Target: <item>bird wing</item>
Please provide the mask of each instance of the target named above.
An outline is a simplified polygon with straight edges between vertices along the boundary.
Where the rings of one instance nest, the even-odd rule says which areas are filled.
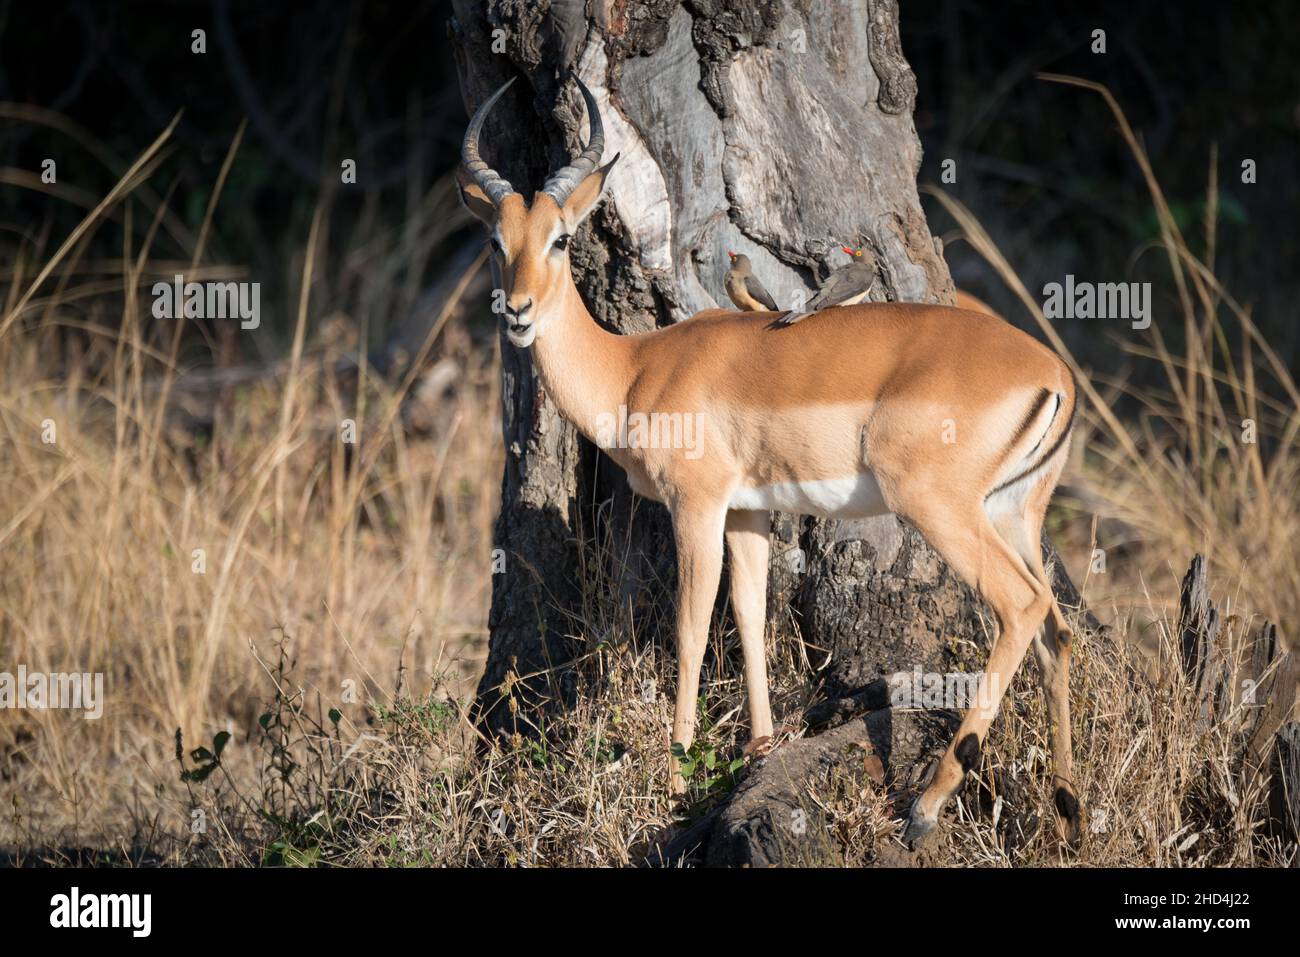
[[[808,311],[813,311],[842,303],[869,290],[874,280],[874,269],[866,264],[854,263],[832,272],[807,307]]]
[[[773,298],[758,279],[751,273],[745,279],[745,289],[753,299],[772,311],[779,311]]]

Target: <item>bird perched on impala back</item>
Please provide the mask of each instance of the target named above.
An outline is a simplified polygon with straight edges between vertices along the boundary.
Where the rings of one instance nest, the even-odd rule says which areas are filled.
[[[842,250],[850,257],[850,262],[834,270],[821,284],[817,292],[801,313],[790,312],[776,322],[780,325],[791,325],[804,319],[821,309],[833,306],[857,304],[866,298],[875,283],[875,267],[874,258],[860,247],[856,248],[841,246]]]
[[[779,311],[773,298],[753,273],[750,259],[745,255],[729,251],[728,255],[732,264],[724,279],[724,286],[729,297],[738,308],[748,311]]]

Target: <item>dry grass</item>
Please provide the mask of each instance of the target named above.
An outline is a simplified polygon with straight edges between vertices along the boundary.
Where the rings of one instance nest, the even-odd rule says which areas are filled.
[[[424,410],[433,433],[413,436],[397,405],[412,384],[338,374],[347,345],[316,330],[365,327],[365,316],[403,308],[392,300],[393,277],[424,268],[451,191],[432,189],[400,237],[372,227],[326,276],[320,263],[331,207],[323,200],[304,244],[295,344],[277,374],[211,395],[212,424],[197,432],[172,415],[183,387],[172,330],[145,327],[139,290],[173,264],[151,264],[151,244],[166,206],[124,198],[158,165],[147,156],[59,251],[24,245],[7,276],[0,365],[0,660],[47,671],[104,672],[109,705],[98,722],[65,711],[11,711],[0,717],[0,847],[59,858],[37,848],[93,846],[177,864],[631,865],[675,824],[663,793],[673,662],[644,640],[600,579],[584,583],[589,620],[576,623],[578,707],[554,718],[539,737],[483,747],[464,716],[485,639],[492,524],[501,465],[497,367],[444,312],[429,336],[460,373]],[[1118,634],[1143,634],[1157,664],[1176,659],[1172,614],[1177,580],[1193,550],[1206,553],[1243,634],[1268,616],[1289,635],[1298,618],[1296,387],[1236,304],[1176,231],[1152,175],[1150,184],[1187,314],[1186,350],[1177,356],[1159,335],[1129,351],[1166,374],[1168,389],[1140,391],[1141,417],[1121,423],[1107,403],[1129,386],[1076,368],[1088,402],[1083,454],[1070,478],[1097,498],[1090,508],[1128,524],[1142,547],[1101,576],[1076,573]],[[1072,688],[1078,790],[1092,818],[1081,854],[1067,857],[1037,817],[1047,807],[1047,724],[1033,674],[1018,676],[988,745],[982,774],[963,791],[942,850],[954,864],[1295,865],[1296,848],[1263,836],[1260,783],[1234,760],[1234,718],[1206,727],[1178,667],[1153,667],[1151,685],[1136,686],[1124,656],[1080,641]],[[810,795],[810,863],[869,863],[899,829],[885,793],[849,771]],[[715,630],[697,756],[715,761],[714,782],[694,778],[693,816],[727,788],[746,733],[735,635]],[[797,717],[814,684],[797,636],[781,628],[769,639],[777,717]],[[149,238],[109,271],[93,272],[81,257],[108,210],[150,218]],[[998,266],[1049,335],[1056,333],[975,220],[946,200],[976,247]],[[1256,419],[1260,444],[1233,441],[1243,417]],[[360,424],[356,446],[339,441],[344,419]],[[182,258],[200,265],[206,226]],[[221,752],[218,764],[188,752],[202,745]],[[64,352],[72,328],[82,353]]]
[[[1240,706],[1216,725],[1197,720],[1197,697],[1176,667],[1159,679],[1135,688],[1131,663],[1109,652],[1107,644],[1077,642],[1071,679],[1075,782],[1086,814],[1086,837],[1079,852],[1066,850],[1051,825],[1050,746],[1044,705],[1032,665],[1018,673],[984,749],[981,769],[960,791],[932,862],[957,866],[1096,866],[1101,867],[1294,866],[1299,859],[1295,843],[1267,833],[1263,809],[1265,779],[1241,765],[1236,735],[1251,713]],[[893,839],[898,829],[880,789],[857,775],[844,774],[809,798],[832,842],[821,863],[869,864],[880,854],[880,841]],[[1176,657],[1176,646],[1167,627],[1163,628],[1164,650]]]
[[[500,462],[497,359],[473,347],[461,329],[445,332],[459,302],[425,316],[430,338],[455,383],[425,401],[437,406],[430,435],[410,436],[399,403],[412,383],[394,387],[367,370],[346,371],[367,314],[401,313],[413,305],[393,291],[403,271],[425,269],[432,245],[455,226],[454,195],[445,181],[431,189],[397,236],[373,228],[357,234],[328,277],[312,279],[329,208],[317,209],[302,262],[297,330],[290,358],[250,381],[212,387],[182,373],[175,325],[151,320],[148,287],[186,266],[149,258],[167,207],[130,195],[165,133],[65,244],[52,253],[24,241],[7,269],[0,351],[0,547],[0,661],[34,670],[104,673],[107,702],[103,719],[90,722],[68,711],[6,711],[0,724],[0,772],[7,809],[0,844],[96,844],[123,840],[133,821],[157,819],[163,829],[182,823],[165,799],[178,782],[172,755],[175,728],[191,743],[227,728],[239,735],[255,727],[267,675],[257,656],[287,634],[301,688],[329,700],[386,701],[398,693],[426,695],[442,675],[445,693],[463,694],[483,651],[489,583],[486,574]],[[85,244],[113,211],[130,246],[132,217],[146,210],[144,242],[115,263],[88,263]],[[205,224],[183,259],[198,264],[229,161],[214,188]],[[251,754],[233,744],[227,755],[233,773],[252,772]],[[359,321],[324,310],[317,303],[356,303]],[[348,715],[364,728],[368,709],[359,703]],[[347,419],[356,422],[356,442],[341,438]],[[218,264],[203,277],[240,275]]]

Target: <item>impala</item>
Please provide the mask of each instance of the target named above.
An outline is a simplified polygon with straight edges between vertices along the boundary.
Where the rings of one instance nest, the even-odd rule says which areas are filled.
[[[1078,841],[1081,815],[1072,782],[1068,681],[1071,632],[1049,587],[1038,546],[1044,513],[1066,458],[1076,402],[1073,377],[1059,357],[1027,335],[986,313],[932,305],[887,303],[835,307],[798,326],[775,326],[776,315],[713,310],[647,334],[620,336],[599,327],[585,307],[571,276],[567,249],[574,233],[599,201],[614,159],[600,167],[604,136],[597,104],[579,80],[590,123],[589,144],[527,201],[480,157],[479,136],[486,115],[510,83],[499,89],[474,112],[463,141],[460,186],[464,205],[487,226],[503,283],[506,337],[515,347],[530,349],[541,384],[561,413],[592,442],[612,415],[665,413],[691,415],[701,424],[694,453],[663,442],[599,441],[637,494],[667,505],[676,542],[678,577],[676,636],[678,666],[672,742],[690,747],[707,632],[721,573],[724,543],[730,555],[731,597],[742,646],[751,736],[758,743],[772,735],[764,643],[771,510],[841,519],[893,513],[913,524],[956,572],[988,602],[999,626],[982,679],[1004,690],[1034,644],[1051,722],[1057,826],[1065,840]],[[913,843],[934,829],[942,806],[977,762],[993,712],[972,707],[910,813],[904,840]],[[684,786],[676,769],[671,781],[674,792]]]

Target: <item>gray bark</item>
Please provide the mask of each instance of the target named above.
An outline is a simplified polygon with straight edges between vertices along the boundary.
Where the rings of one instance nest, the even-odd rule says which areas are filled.
[[[921,148],[911,118],[917,85],[900,49],[896,4],[887,0],[807,4],[792,0],[619,4],[580,4],[457,0],[451,25],[467,109],[476,105],[513,74],[525,78],[499,103],[484,138],[486,158],[528,196],[550,169],[573,153],[585,130],[575,93],[560,79],[573,66],[601,104],[608,158],[620,152],[603,204],[571,247],[575,281],[597,321],[624,334],[651,329],[727,303],[723,289],[727,248],[746,253],[781,307],[796,307],[809,299],[842,243],[867,247],[879,267],[872,300],[951,302],[952,283],[922,213],[915,186]],[[490,651],[478,698],[486,727],[511,731],[541,703],[558,704],[571,692],[564,665],[577,651],[564,640],[578,605],[579,543],[606,542],[629,561],[613,570],[625,597],[659,605],[673,573],[671,540],[662,506],[633,502],[619,471],[580,439],[540,391],[527,356],[503,341],[505,471],[497,539],[510,565],[493,587]],[[830,717],[843,717],[833,702],[870,705],[883,677],[896,671],[972,669],[979,663],[960,658],[987,633],[976,602],[913,529],[890,517],[854,523],[775,517],[770,613],[782,619],[787,605],[822,664]],[[940,740],[903,718],[893,723],[894,780],[912,782],[922,769],[916,758]],[[514,678],[544,669],[547,677],[522,687]],[[503,49],[492,53],[493,30]]]

